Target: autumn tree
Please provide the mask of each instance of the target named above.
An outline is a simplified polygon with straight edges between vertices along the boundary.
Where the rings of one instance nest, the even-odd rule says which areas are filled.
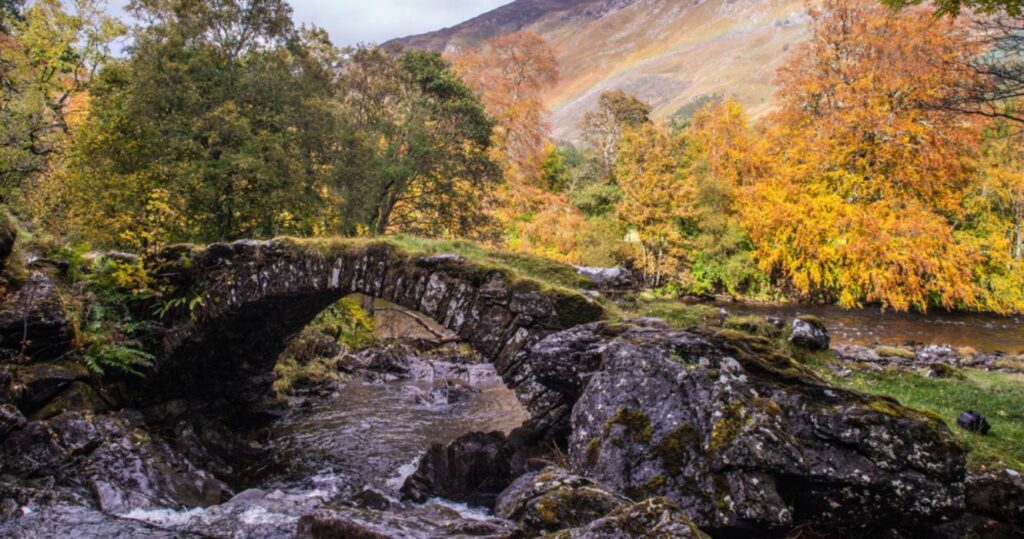
[[[731,99],[709,102],[697,110],[691,119],[689,128],[683,132],[689,166],[687,173],[694,185],[693,216],[685,225],[689,258],[684,286],[694,294],[721,293],[750,296],[763,295],[771,291],[767,276],[758,269],[754,256],[753,245],[740,220],[740,201],[746,191],[768,174],[763,139],[754,130],[742,105]]]
[[[940,66],[933,59],[976,54],[964,45],[962,24],[950,19],[936,19],[927,9],[913,8],[898,12],[865,0],[827,0],[820,9],[811,10],[811,38],[780,72],[780,110],[772,119],[772,172],[755,186],[742,208],[743,221],[756,246],[760,267],[774,276],[785,278],[803,295],[836,300],[845,307],[873,301],[897,309],[971,305],[977,300],[971,265],[977,254],[955,240],[955,225],[964,215],[959,203],[974,177],[971,157],[976,147],[977,131],[963,117],[929,106],[933,99],[958,91],[960,78],[970,74]]]
[[[343,151],[331,181],[344,201],[342,214],[345,233],[364,231],[375,234],[398,231],[433,236],[479,236],[484,228],[486,203],[501,180],[500,170],[489,155],[493,125],[473,91],[465,85],[438,53],[417,51],[402,52],[377,48],[359,48],[348,52],[342,67],[340,94],[348,129]]]
[[[479,92],[487,111],[497,122],[494,132],[496,159],[503,164],[510,180],[533,180],[537,178],[550,132],[548,113],[543,102],[543,93],[558,83],[559,71],[554,51],[544,38],[532,32],[519,32],[501,36],[488,41],[478,48],[461,51],[452,58],[455,69],[471,88]]]
[[[50,158],[62,148],[70,133],[71,116],[83,113],[86,93],[96,71],[109,60],[111,43],[125,31],[121,24],[104,13],[104,6],[94,0],[77,0],[69,4],[54,0],[40,0],[22,12],[20,2],[5,2],[0,18],[4,32],[0,34],[0,199],[10,204],[10,197],[22,189],[26,180],[45,170]]]
[[[997,312],[1024,312],[1024,139],[1020,131],[1006,121],[998,121],[986,130],[978,180],[965,200],[967,218],[958,233],[958,238],[983,255],[976,259],[975,273],[980,290],[978,307]]]
[[[634,129],[650,122],[652,107],[633,95],[620,90],[603,92],[599,97],[596,109],[585,114],[580,124],[585,141],[597,152],[602,168],[602,175],[606,178],[610,178],[614,171],[620,141],[626,129]]]
[[[629,128],[623,133],[617,163],[616,176],[623,192],[623,198],[616,208],[617,217],[630,226],[638,237],[639,263],[648,285],[659,286],[677,276],[685,260],[682,225],[684,220],[693,217],[694,187],[686,176],[678,141],[674,141],[664,129],[649,123],[642,123],[635,127]]]

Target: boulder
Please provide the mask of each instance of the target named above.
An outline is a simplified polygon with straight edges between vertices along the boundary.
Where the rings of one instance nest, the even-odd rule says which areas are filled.
[[[33,361],[48,361],[64,356],[74,349],[74,330],[66,312],[57,280],[44,271],[33,271],[19,289],[6,297],[0,306],[0,359],[29,358]]]
[[[518,523],[528,537],[585,525],[627,504],[627,500],[590,480],[557,467],[550,467],[541,471],[525,474],[517,479],[499,495],[495,507],[495,516]]]
[[[5,472],[21,478],[49,476],[57,487],[90,493],[104,512],[122,514],[135,509],[183,508],[210,505],[222,501],[230,492],[227,486],[173,450],[167,443],[144,430],[140,416],[128,413],[95,416],[76,412],[68,412],[44,421],[33,421],[11,434],[2,446],[2,464]]]
[[[829,332],[819,318],[811,316],[801,316],[794,319],[792,323],[792,331],[788,341],[795,345],[810,350],[828,350],[831,342]]]
[[[922,364],[947,363],[945,364],[954,365],[958,364],[962,356],[950,346],[946,345],[937,345],[933,344],[918,348],[915,353],[917,363]]]
[[[439,497],[480,507],[493,507],[496,498],[513,479],[509,452],[505,435],[499,432],[474,432],[465,435],[447,445],[433,444],[421,459],[416,470],[403,484],[401,492],[405,498],[421,503],[433,497]]]
[[[625,505],[607,516],[596,520],[586,526],[567,530],[548,536],[548,539],[709,539],[677,505],[665,498],[659,497],[648,499],[637,503]]]
[[[1016,534],[1024,534],[1024,478],[1021,473],[1010,469],[1005,469],[971,475],[966,481],[966,498],[968,510],[973,513],[991,518],[1006,524],[1014,530]]]
[[[634,273],[627,269],[620,266],[604,268],[600,267],[574,266],[579,275],[588,279],[595,285],[600,288],[607,289],[627,289],[636,287],[639,281]]]
[[[678,504],[702,529],[714,534],[778,533],[806,521],[823,531],[894,527],[921,530],[947,519],[964,508],[965,455],[941,419],[903,407],[896,402],[831,387],[790,358],[779,354],[772,342],[726,330],[674,331],[660,328],[598,323],[571,329],[539,342],[531,351],[538,361],[567,361],[594,372],[580,372],[548,388],[567,396],[579,389],[573,380],[589,378],[572,410],[569,450],[571,469],[633,499],[663,496]]]
[[[14,371],[15,383],[25,389],[21,393],[22,408],[28,410],[33,410],[41,406],[76,381],[85,380],[90,377],[90,373],[84,365],[72,361],[64,360],[50,363],[38,363],[16,367]]]
[[[47,419],[68,411],[91,412],[102,412],[108,409],[107,403],[103,400],[93,387],[80,381],[73,381],[67,388],[40,408],[31,414],[31,419]]]

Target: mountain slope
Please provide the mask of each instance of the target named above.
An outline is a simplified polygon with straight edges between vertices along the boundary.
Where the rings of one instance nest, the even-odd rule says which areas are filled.
[[[654,106],[656,119],[665,120],[702,98],[714,95],[737,97],[757,116],[769,109],[775,74],[790,48],[808,37],[805,0],[518,0],[452,28],[397,40],[408,47],[450,50],[473,45],[498,35],[529,29],[544,36],[556,50],[562,75],[561,82],[547,97],[556,138],[574,140],[579,136],[578,123],[584,112],[591,109],[602,91],[621,88],[636,94]]]

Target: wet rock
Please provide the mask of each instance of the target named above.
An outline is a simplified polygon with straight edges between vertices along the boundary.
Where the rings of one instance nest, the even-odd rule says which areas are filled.
[[[108,406],[92,386],[79,381],[74,381],[63,391],[30,416],[34,420],[50,418],[69,411],[92,412],[102,412],[107,410]]]
[[[444,406],[456,404],[466,401],[479,391],[467,385],[455,382],[445,380],[437,384],[427,393],[423,393],[416,396],[416,403],[423,406],[433,407]]]
[[[421,503],[434,496],[481,507],[492,507],[497,496],[513,480],[510,459],[505,435],[499,432],[484,433],[476,432],[464,435],[448,445],[433,444],[419,462],[417,469],[405,482],[400,491],[405,498]]]
[[[371,487],[367,487],[352,497],[352,502],[356,507],[373,510],[383,510],[389,508],[392,504],[392,499],[382,492]]]
[[[708,330],[674,331],[594,325],[572,329],[549,339],[559,349],[593,350],[599,357],[564,357],[578,364],[596,366],[573,410],[569,453],[572,470],[636,500],[663,495],[677,504],[703,529],[713,534],[781,532],[809,520],[820,530],[898,527],[924,530],[963,509],[964,454],[940,420],[903,407],[892,401],[832,388],[790,358],[777,354],[771,342],[724,331],[716,334]],[[548,347],[547,339],[534,346],[535,353]]]
[[[89,507],[64,504],[31,509],[0,524],[0,536],[19,538],[48,538],[71,537],[87,539],[97,538],[108,539],[199,539],[203,535],[167,530],[147,523],[111,516]]]
[[[676,504],[665,498],[658,497],[623,506],[608,516],[598,519],[584,527],[571,529],[549,536],[549,539],[709,539],[683,511]]]
[[[16,368],[14,376],[17,384],[24,388],[22,395],[22,405],[24,409],[32,410],[44,404],[75,381],[86,380],[91,376],[85,365],[71,361],[58,361],[50,363],[42,363],[20,366]]]
[[[425,506],[405,508],[386,512],[380,512],[341,507],[321,510],[302,516],[298,522],[295,539],[389,539],[397,537],[448,537],[457,538],[480,537],[513,537],[517,530],[511,523],[495,519],[466,518],[456,511],[436,504],[430,504]]]
[[[55,433],[46,422],[33,421],[28,423],[22,428],[11,433],[0,447],[2,470],[6,473],[18,478],[26,478],[35,476],[38,472],[42,475],[57,473],[62,469],[62,465],[69,455],[66,449],[57,443]]]
[[[97,416],[70,411],[45,421],[33,421],[9,436],[2,447],[4,471],[22,478],[48,476],[60,487],[88,491],[104,512],[123,513],[136,509],[192,507],[219,503],[229,490],[226,486],[170,448],[163,440],[152,436],[142,428],[141,418],[125,413]]]
[[[17,408],[10,404],[0,404],[0,444],[13,431],[23,428],[27,423],[26,419]]]
[[[590,480],[573,474],[561,468],[550,467],[538,472],[528,473],[515,480],[497,499],[495,507],[496,516],[518,523],[528,537],[585,525],[627,504],[627,500]]]
[[[800,316],[793,320],[792,325],[792,332],[788,341],[797,346],[811,350],[825,350],[829,349],[830,343],[830,336],[828,330],[818,318],[811,316]]]
[[[0,359],[29,358],[34,361],[49,361],[68,354],[74,347],[74,331],[66,313],[57,280],[44,271],[33,271],[23,285],[13,293],[8,295],[0,305]]]
[[[957,425],[962,428],[969,431],[984,435],[988,433],[991,427],[986,418],[980,414],[972,410],[968,410],[958,416]]]

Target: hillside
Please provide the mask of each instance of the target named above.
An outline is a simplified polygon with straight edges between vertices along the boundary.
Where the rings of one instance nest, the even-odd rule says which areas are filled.
[[[736,96],[757,116],[769,109],[775,73],[791,46],[807,38],[806,6],[802,0],[518,0],[458,25],[439,31],[397,40],[408,47],[452,50],[507,33],[528,29],[544,36],[556,49],[562,76],[560,84],[548,96],[556,138],[572,140],[578,136],[577,124],[583,113],[591,108],[602,91],[619,88],[635,93],[655,107],[655,117],[663,121],[707,95]]]

